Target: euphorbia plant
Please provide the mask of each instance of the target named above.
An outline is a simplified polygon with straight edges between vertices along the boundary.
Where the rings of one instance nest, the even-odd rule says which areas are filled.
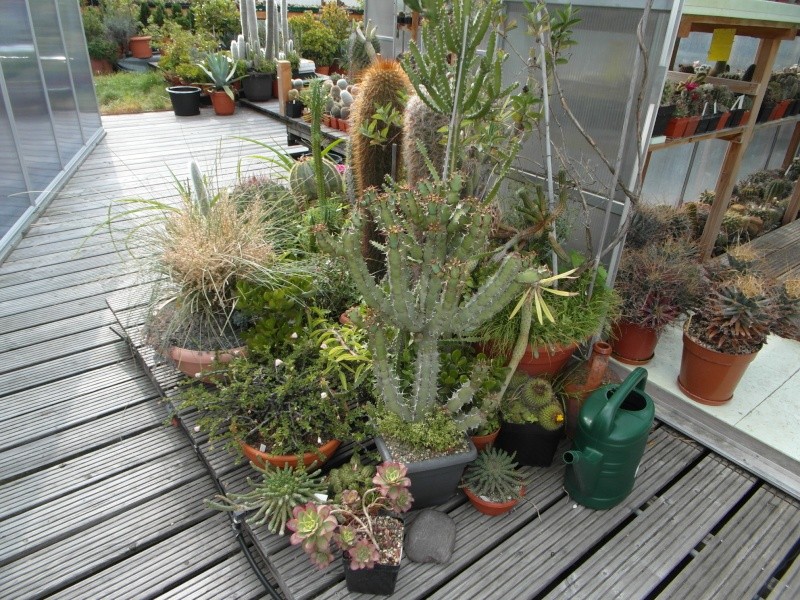
[[[300,545],[315,564],[321,568],[328,566],[334,557],[333,550],[334,546],[345,552],[350,561],[350,569],[372,568],[377,564],[399,564],[403,527],[402,522],[384,513],[401,513],[410,509],[413,499],[409,491],[410,479],[406,476],[407,470],[404,465],[394,462],[385,462],[377,467],[377,472],[371,482],[375,485],[361,494],[355,490],[345,490],[342,494],[340,503],[310,503],[295,507],[292,518],[286,525],[293,533],[290,540],[293,545]]]

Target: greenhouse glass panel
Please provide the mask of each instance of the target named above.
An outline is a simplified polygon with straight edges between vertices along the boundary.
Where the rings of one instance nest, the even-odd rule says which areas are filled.
[[[5,141],[0,146],[0,240],[9,231],[11,227],[25,212],[32,205],[26,192],[26,185],[20,162],[13,139],[13,134],[9,117],[1,93],[0,96],[0,139]],[[0,84],[2,84],[2,71],[0,67]]]

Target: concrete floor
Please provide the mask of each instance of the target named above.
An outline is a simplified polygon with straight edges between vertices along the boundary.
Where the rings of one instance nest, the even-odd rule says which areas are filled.
[[[680,368],[682,349],[682,331],[680,326],[673,326],[664,331],[655,352],[655,358],[647,366],[649,383],[667,391],[687,405],[699,409],[712,418],[727,424],[773,448],[793,460],[800,462],[800,342],[772,336],[745,373],[730,402],[721,406],[708,406],[695,402],[683,394],[678,387],[676,381]]]

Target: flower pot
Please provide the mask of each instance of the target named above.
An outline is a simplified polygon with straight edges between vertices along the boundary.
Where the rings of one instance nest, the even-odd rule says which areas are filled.
[[[200,114],[200,102],[201,88],[193,86],[174,86],[166,88],[169,94],[175,116],[192,116]]]
[[[501,425],[501,430],[495,445],[503,450],[516,453],[515,459],[520,465],[548,467],[552,464],[554,456],[563,433],[563,427],[553,431],[544,429],[539,423],[514,424],[503,421]]]
[[[334,129],[338,129],[338,118],[335,117],[331,115],[329,122],[329,126]]]
[[[673,103],[672,105],[660,106],[657,112],[656,118],[654,123],[652,136],[654,137],[664,135],[668,124],[673,116],[676,107]]]
[[[339,130],[343,132],[348,132],[349,130],[349,122],[345,119],[339,119],[338,124],[339,126]]]
[[[786,112],[790,105],[792,101],[787,99],[788,100],[783,100],[777,103],[773,109],[770,115],[770,120],[776,120],[782,118],[786,115]]]
[[[271,100],[273,96],[272,91],[273,75],[262,73],[250,73],[247,77],[242,80],[242,85],[245,97],[250,101],[257,102],[262,102]]]
[[[214,362],[229,363],[235,358],[246,355],[246,347],[240,347],[229,349],[213,351],[201,351],[191,350],[175,346],[169,348],[168,355],[175,363],[176,368],[189,377],[197,377],[203,372],[209,371]]]
[[[286,116],[292,118],[300,118],[302,114],[304,106],[302,102],[298,100],[291,101],[286,101]]]
[[[515,499],[500,503],[486,500],[481,497],[474,494],[470,489],[465,487],[463,489],[465,494],[475,508],[483,514],[490,516],[498,516],[509,511],[518,504],[519,499]],[[520,496],[524,496],[525,488],[521,487]]]
[[[297,468],[298,464],[301,460],[300,455],[273,455],[262,451],[244,442],[240,441],[240,445],[244,455],[251,462],[262,468],[268,463],[276,467],[281,468],[287,465],[292,469]],[[316,462],[318,466],[328,461],[342,443],[338,440],[334,439],[327,442],[318,449],[325,456],[322,459],[317,452],[307,452],[302,455],[302,466],[309,467],[312,463]]]
[[[90,58],[92,73],[95,75],[105,75],[113,73],[113,66],[110,60],[106,59],[100,59]]]
[[[525,353],[518,366],[516,371],[525,373],[531,376],[548,375],[555,375],[561,371],[569,360],[574,352],[577,348],[577,344],[571,344],[567,346],[558,346],[552,350],[546,347],[541,347],[537,349],[538,356],[535,356],[530,346],[526,349]]]
[[[331,119],[331,115],[329,114],[323,114],[322,120],[322,124],[326,126],[330,127]]]
[[[315,69],[316,73],[320,75],[329,75],[330,73],[330,66],[328,65],[325,66],[317,65]]]
[[[676,138],[683,137],[689,118],[687,117],[672,117],[668,122],[664,132],[667,137]]]
[[[478,452],[482,452],[485,448],[495,442],[500,432],[500,427],[494,431],[488,434],[484,435],[477,435],[469,436],[472,442]]]
[[[634,365],[640,365],[648,363],[654,357],[654,350],[658,341],[658,334],[654,329],[623,320],[615,323],[612,329],[613,340],[611,344],[613,349],[613,357],[623,363]]]
[[[695,134],[700,122],[701,117],[697,116],[688,117],[688,122],[686,126],[686,129],[684,133],[684,137],[690,137]]]
[[[342,558],[347,590],[352,593],[358,593],[374,595],[389,595],[393,594],[395,589],[397,578],[401,565],[387,565],[377,564],[371,569],[364,569],[354,570],[350,568],[348,559],[343,556]]]
[[[696,342],[684,331],[683,338],[683,348],[678,385],[685,394],[694,400],[703,404],[712,405],[720,405],[730,401],[733,396],[735,389],[749,365],[758,353],[735,355],[718,352],[704,347]]]
[[[720,117],[717,125],[716,130],[720,130],[725,128],[725,127],[729,126],[729,122],[731,115],[730,111],[726,112],[720,113]]]
[[[227,95],[226,91],[218,90],[210,92],[211,101],[216,115],[221,116],[226,116],[233,115],[235,111],[235,101]]]
[[[417,462],[411,462],[406,464],[411,484],[410,491],[414,499],[413,508],[417,509],[442,504],[456,493],[465,467],[477,457],[477,452],[472,442],[468,440],[468,451],[460,453],[437,457]],[[383,460],[393,460],[390,451],[381,437],[375,437],[377,448]]]
[[[775,107],[775,103],[767,102],[763,102],[756,118],[756,122],[760,123],[768,121],[772,112]]]
[[[720,117],[717,113],[713,115],[709,115],[701,118],[695,133],[697,134],[704,133],[715,130]]]
[[[749,121],[751,117],[751,114],[752,110],[745,110],[743,114],[739,123],[740,127],[746,125]]]
[[[129,50],[134,58],[143,59],[151,58],[153,54],[150,45],[152,37],[150,36],[134,36],[129,39]]]

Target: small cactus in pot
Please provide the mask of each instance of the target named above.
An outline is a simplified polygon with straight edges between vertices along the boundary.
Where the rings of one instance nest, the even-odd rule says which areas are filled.
[[[514,460],[514,455],[503,450],[490,446],[483,452],[479,454],[476,460],[467,467],[464,474],[462,487],[473,505],[482,513],[494,516],[505,513],[513,508],[524,494],[523,480],[520,473],[517,469],[518,464]]]

